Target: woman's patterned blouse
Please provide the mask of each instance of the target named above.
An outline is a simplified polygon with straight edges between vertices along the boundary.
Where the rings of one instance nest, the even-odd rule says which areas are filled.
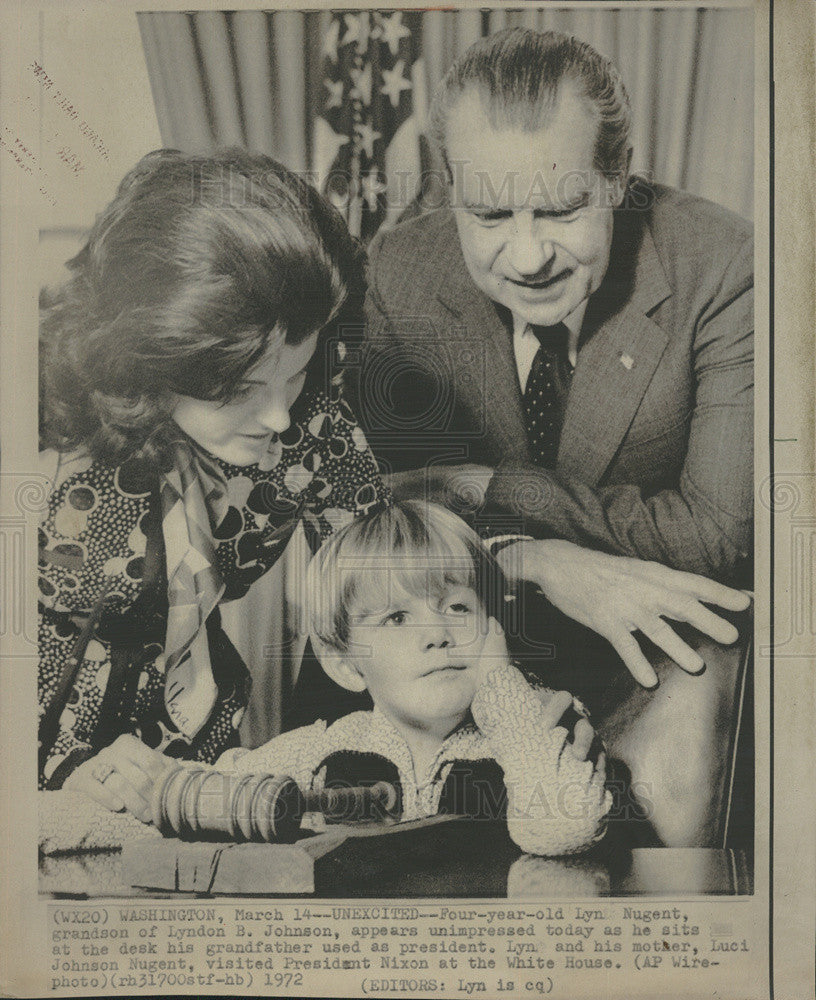
[[[167,621],[167,589],[156,472],[132,462],[113,468],[77,455],[63,457],[40,533],[40,623],[39,634],[40,788],[59,788],[74,768],[125,732],[174,757],[211,762],[225,749],[238,745],[237,730],[249,696],[249,673],[224,633],[217,612],[208,620],[208,637],[218,699],[208,721],[192,740],[177,732],[164,706],[163,648]],[[215,459],[227,482],[229,510],[214,530],[218,567],[226,587],[223,601],[238,598],[276,562],[299,521],[303,523],[312,550],[338,527],[388,501],[387,494],[362,431],[336,385],[329,391],[304,391],[292,413],[293,423],[259,465],[241,468]],[[160,545],[157,569],[150,571],[151,552]],[[89,635],[89,619],[97,622]]]

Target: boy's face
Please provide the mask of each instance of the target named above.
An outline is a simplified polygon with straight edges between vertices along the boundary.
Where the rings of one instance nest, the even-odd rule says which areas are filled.
[[[466,717],[482,677],[496,663],[487,663],[481,655],[487,629],[487,618],[476,592],[466,586],[448,585],[441,595],[414,596],[393,582],[379,609],[361,611],[351,617],[348,658],[363,678],[376,706],[399,726],[444,736]]]

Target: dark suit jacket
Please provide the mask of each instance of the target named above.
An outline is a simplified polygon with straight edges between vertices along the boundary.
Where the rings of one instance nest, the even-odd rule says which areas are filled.
[[[744,582],[751,571],[753,477],[753,244],[750,224],[718,206],[685,193],[635,180],[616,215],[609,270],[587,309],[555,470],[541,470],[530,461],[508,315],[475,287],[465,267],[452,210],[443,209],[419,217],[377,237],[371,248],[366,342],[351,361],[359,376],[359,415],[385,472],[445,464],[478,463],[495,468],[484,506],[473,514],[478,526],[494,532],[519,531],[538,537],[557,537],[605,551],[647,559],[726,580]]]

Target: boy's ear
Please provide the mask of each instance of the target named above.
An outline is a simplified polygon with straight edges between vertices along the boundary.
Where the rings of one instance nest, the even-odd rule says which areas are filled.
[[[360,692],[366,690],[366,683],[363,677],[356,667],[349,653],[338,649],[324,642],[313,633],[310,638],[312,646],[324,672],[336,683],[349,691]]]

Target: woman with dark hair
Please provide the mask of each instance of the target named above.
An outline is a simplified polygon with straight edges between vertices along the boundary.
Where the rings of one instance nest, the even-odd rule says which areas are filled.
[[[337,213],[313,189],[269,158],[234,149],[206,158],[164,149],[146,156],[123,180],[112,203],[99,216],[82,251],[68,264],[73,274],[45,311],[41,340],[41,418],[45,465],[54,486],[40,533],[40,788],[81,790],[108,807],[146,815],[145,793],[168,756],[209,762],[237,741],[237,728],[248,698],[249,674],[220,625],[218,603],[240,597],[279,557],[297,524],[302,522],[313,548],[337,526],[385,501],[377,468],[352,412],[343,400],[339,366],[344,348],[336,333],[361,300],[364,256]]]

